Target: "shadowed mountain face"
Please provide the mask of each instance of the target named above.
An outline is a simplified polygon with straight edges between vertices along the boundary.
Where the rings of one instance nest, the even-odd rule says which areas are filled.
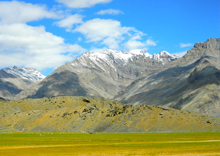
[[[135,50],[126,52],[122,51],[106,50],[106,51],[94,53],[86,53],[72,62],[64,65],[60,67],[53,73],[38,84],[33,86],[22,92],[17,96],[18,99],[25,98],[37,98],[55,96],[61,96],[65,95],[80,96],[100,97],[112,99],[117,93],[126,87],[135,80],[144,76],[151,75],[156,72],[165,70],[166,68],[165,64],[178,58],[166,52],[162,52],[159,54],[153,56],[149,54],[142,50]]]
[[[39,84],[39,86],[41,86],[36,92],[34,95],[30,96],[27,97],[29,98],[39,98],[43,97],[60,96],[73,96],[71,95],[80,96],[86,96],[86,91],[80,86],[79,82],[78,77],[75,73],[67,71],[61,71],[63,72],[51,74],[48,78],[47,76],[47,81],[44,81]]]
[[[0,70],[0,97],[6,98],[10,98],[10,97],[15,95],[22,91],[20,88],[11,82],[9,81],[4,81],[4,79],[16,79],[16,77],[10,74],[9,74],[3,70]]]
[[[9,82],[4,82],[0,80],[1,95],[1,97],[6,97],[7,98],[13,95],[15,95],[21,92],[22,90],[18,88],[18,87],[13,84]]]
[[[44,76],[39,72],[34,69],[30,68],[22,68],[15,66],[11,68],[5,68],[0,70],[0,97],[7,98],[5,99],[10,99],[12,98],[23,90],[27,88],[31,85],[35,83],[37,83],[42,80],[45,76]]]
[[[204,43],[199,43],[195,44],[194,48],[187,53],[184,57],[180,59],[170,63],[171,68],[164,71],[143,79],[135,81],[122,92],[119,93],[114,99],[119,100],[123,103],[132,104],[143,104],[155,105],[168,106],[176,108],[198,112],[208,115],[219,117],[220,113],[220,48],[220,39],[210,39]]]

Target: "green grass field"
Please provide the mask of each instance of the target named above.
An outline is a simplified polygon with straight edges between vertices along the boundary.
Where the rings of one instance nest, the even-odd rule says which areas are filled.
[[[121,155],[125,156],[136,155],[159,155],[163,156],[168,155],[189,155],[193,156],[198,155],[220,155],[220,133],[102,133],[98,134],[76,133],[47,132],[46,132],[29,132],[25,133],[0,133],[0,155],[3,156],[13,155],[20,156],[34,155],[43,156],[52,156],[69,155],[67,156],[76,155]]]

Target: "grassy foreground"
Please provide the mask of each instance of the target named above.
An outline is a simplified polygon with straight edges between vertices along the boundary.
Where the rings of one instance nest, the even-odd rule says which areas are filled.
[[[14,155],[18,156],[20,155],[24,156],[35,155],[43,156],[78,155],[101,155],[105,156],[114,155],[121,155],[125,156],[136,155],[159,155],[163,156],[168,155],[189,155],[193,156],[198,155],[216,155],[220,155],[220,132],[212,133],[105,133],[93,134],[81,133],[41,132],[30,132],[28,133],[0,133],[0,155],[3,156]]]

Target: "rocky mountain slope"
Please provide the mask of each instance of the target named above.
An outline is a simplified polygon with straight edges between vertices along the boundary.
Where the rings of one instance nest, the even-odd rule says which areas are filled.
[[[88,96],[97,97],[112,98],[120,91],[126,87],[132,82],[138,78],[145,76],[151,75],[156,72],[165,70],[168,62],[178,59],[178,57],[167,52],[163,51],[159,54],[150,55],[146,51],[142,50],[121,51],[109,50],[105,50],[102,52],[89,52],[82,55],[72,62],[64,65],[60,67],[54,72],[38,84],[29,89],[24,91],[16,97],[19,98],[36,98],[56,96]]]
[[[196,43],[193,49],[189,50],[186,55],[179,59],[169,63],[170,68],[166,70],[144,78],[139,80],[136,80],[123,91],[118,94],[114,99],[122,102],[123,103],[138,105],[139,104],[145,104],[157,106],[169,106],[174,108],[178,108],[184,110],[188,110],[214,116],[215,117],[220,117],[220,39],[212,39],[212,38],[203,43]]]
[[[216,117],[220,117],[220,51],[220,39],[210,39],[203,43],[196,43],[192,49],[188,51],[186,55],[181,58],[178,58],[164,51],[163,51],[158,54],[151,55],[142,50],[121,51],[107,50],[100,52],[94,52],[86,53],[72,62],[59,67],[55,72],[50,75],[41,82],[25,90],[18,94],[17,99],[28,98],[38,98],[56,96],[76,96],[99,97],[107,98],[117,100],[123,103],[135,105],[141,104],[145,104],[157,106],[168,106],[180,109],[193,111]]]
[[[14,101],[0,102],[0,131],[57,131],[80,132],[88,132],[92,133],[101,132],[197,132],[216,131],[220,131],[220,120],[196,113],[192,113],[187,111],[182,111],[170,108],[145,105],[137,105],[137,106],[121,104],[120,102],[115,102],[110,100],[98,98],[72,97],[53,97],[51,98],[33,99],[29,99]]]
[[[0,97],[2,97],[8,99],[12,98],[14,96],[23,90],[27,88],[31,85],[39,82],[45,78],[46,77],[36,70],[32,68],[22,68],[15,66],[11,68],[5,68],[0,70]]]

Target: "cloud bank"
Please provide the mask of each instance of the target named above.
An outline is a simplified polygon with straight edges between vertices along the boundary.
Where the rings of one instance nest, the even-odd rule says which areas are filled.
[[[94,14],[103,15],[107,15],[105,14],[114,15],[123,14],[123,12],[119,10],[112,9],[108,9],[106,10],[102,10]]]
[[[30,3],[29,3],[14,1],[8,2],[10,1],[3,1],[1,2],[0,3],[0,15],[1,23],[7,24],[14,23],[24,23],[32,21],[36,21],[45,18],[58,18],[58,15],[55,13],[51,11],[48,11],[46,6],[42,5],[34,5]]]
[[[128,50],[133,49],[145,48],[145,50],[147,46],[154,46],[157,44],[152,40],[148,39],[145,43],[140,41],[145,34],[140,31],[137,30],[133,27],[128,27],[122,26],[120,22],[116,20],[108,19],[103,19],[98,18],[90,20],[89,20],[85,22],[72,31],[82,33],[85,37],[87,42],[92,43],[99,45],[101,44],[102,45],[108,48],[113,49],[117,49],[123,47]]]
[[[178,44],[180,45],[180,48],[190,47],[194,44],[190,43],[183,44],[185,43],[183,43]]]
[[[64,43],[64,39],[56,36],[51,33],[45,31],[45,29],[43,26],[35,27],[29,26],[25,24],[19,24],[4,25],[0,25],[0,53],[0,57],[2,61],[0,62],[0,66],[10,66],[12,62],[15,65],[22,66],[26,66],[33,67],[39,70],[46,68],[54,68],[58,67],[63,64],[67,61],[72,61],[72,57],[74,54],[74,52],[83,52],[86,50],[76,44],[73,45]],[[10,58],[9,56],[10,53]]]
[[[0,2],[0,59],[1,57],[0,67],[11,66],[15,65],[20,66],[27,66],[35,68],[41,70],[47,68],[56,68],[62,65],[68,61],[72,61],[75,54],[77,54],[87,51],[80,46],[76,44],[65,44],[64,39],[46,31],[44,26],[31,26],[27,24],[27,22],[36,21],[46,18],[51,19],[60,19],[59,15],[52,11],[48,11],[46,6],[42,5],[34,5],[29,3],[14,1],[8,2]],[[57,24],[62,27],[71,28],[70,26],[76,23],[80,23],[81,17],[76,15],[68,17],[73,20],[69,23],[68,18],[64,20]]]
[[[93,6],[97,4],[99,4],[108,3],[112,1],[113,0],[56,0],[56,1],[65,5],[70,8],[88,8]]]
[[[66,28],[67,31],[70,31],[73,27],[73,25],[79,24],[83,23],[82,18],[83,20],[83,16],[78,14],[74,14],[76,15],[71,15],[62,20],[58,22],[55,22],[56,25],[60,27]]]

